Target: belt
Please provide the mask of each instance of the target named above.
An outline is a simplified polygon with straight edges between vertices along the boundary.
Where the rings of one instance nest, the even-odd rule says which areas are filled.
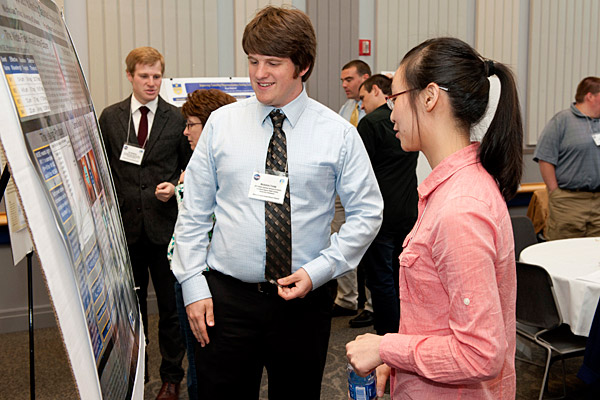
[[[596,193],[600,192],[600,188],[590,189],[575,189],[565,188],[561,188],[559,189],[572,192],[591,193]]]
[[[256,283],[244,282],[238,279],[228,275],[222,273],[213,269],[209,269],[206,273],[205,271],[204,274],[208,274],[225,281],[232,285],[234,285],[243,290],[261,293],[267,296],[278,296],[278,285],[268,282],[260,282]]]

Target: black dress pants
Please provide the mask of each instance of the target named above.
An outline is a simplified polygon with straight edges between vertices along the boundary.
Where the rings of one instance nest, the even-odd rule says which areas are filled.
[[[203,348],[196,343],[196,361],[199,395],[200,399],[258,399],[263,367],[268,371],[269,400],[319,399],[323,373],[325,365],[330,331],[333,300],[326,285],[311,292],[304,298],[286,301],[279,297],[274,286],[246,283],[215,271],[205,273],[213,298],[215,326],[208,328],[210,343]]]
[[[147,300],[149,279],[151,275],[156,294],[159,313],[158,334],[159,347],[162,359],[160,367],[160,374],[162,382],[178,383],[182,381],[184,375],[184,371],[181,365],[185,352],[185,347],[181,334],[175,299],[174,285],[175,279],[171,271],[167,256],[167,245],[158,245],[151,243],[145,235],[137,242],[128,246],[132,265],[135,284],[138,288],[137,292],[147,344],[148,344],[148,327]]]

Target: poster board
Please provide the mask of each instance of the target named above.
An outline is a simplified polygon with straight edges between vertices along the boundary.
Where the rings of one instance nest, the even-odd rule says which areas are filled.
[[[5,205],[12,253],[13,263],[16,266],[25,258],[27,254],[33,251],[33,244],[30,237],[25,218],[18,196],[16,187],[12,178],[10,178],[3,194]],[[0,141],[0,169],[3,169],[6,164],[5,153]]]
[[[27,224],[44,276],[79,394],[82,399],[110,399],[143,398],[144,338],[123,227],[92,101],[67,29],[55,4],[49,0],[0,0],[0,122],[0,138]]]
[[[175,78],[163,79],[160,94],[163,99],[180,108],[187,100],[187,95],[198,89],[218,89],[234,97],[239,100],[255,95],[248,77],[214,77],[212,78],[200,77],[194,78]]]

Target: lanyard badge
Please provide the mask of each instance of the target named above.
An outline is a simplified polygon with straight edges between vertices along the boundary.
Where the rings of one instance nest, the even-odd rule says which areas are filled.
[[[252,177],[248,197],[254,199],[272,202],[279,204],[283,204],[284,199],[289,179],[286,173],[272,171],[268,171],[262,173],[255,171]]]
[[[141,165],[145,149],[129,144],[124,144],[120,158],[120,160],[126,162],[131,163],[137,165]]]

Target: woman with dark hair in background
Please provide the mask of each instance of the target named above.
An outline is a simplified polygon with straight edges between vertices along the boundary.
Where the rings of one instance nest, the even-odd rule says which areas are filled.
[[[386,381],[391,373],[391,394],[393,399],[514,399],[516,388],[515,361],[515,328],[516,276],[512,229],[506,201],[516,194],[522,171],[522,125],[515,81],[510,71],[505,65],[483,58],[467,44],[455,38],[436,38],[422,43],[407,53],[395,74],[388,104],[392,110],[391,118],[404,151],[423,151],[433,170],[419,187],[419,217],[404,243],[404,250],[400,258],[400,289],[401,315],[399,333],[382,336],[363,335],[347,345],[347,358],[358,373],[364,376],[377,367],[378,395],[382,396]],[[487,106],[490,86],[488,76],[499,77],[501,92],[496,113],[481,143],[470,143],[469,129],[483,117]]]
[[[188,139],[191,149],[194,150],[208,118],[213,111],[227,104],[235,102],[235,98],[217,89],[200,89],[189,94],[186,102],[181,109],[183,115],[186,119],[186,127],[183,133]],[[175,291],[178,314],[182,333],[185,340],[188,360],[187,383],[189,399],[192,400],[197,399],[197,385],[194,350],[194,344],[196,340],[191,330],[183,300],[181,285],[176,280],[175,285]],[[181,205],[184,191],[184,171],[181,175],[175,190],[178,205]],[[173,252],[174,240],[173,236],[168,248],[168,258],[171,262]]]

